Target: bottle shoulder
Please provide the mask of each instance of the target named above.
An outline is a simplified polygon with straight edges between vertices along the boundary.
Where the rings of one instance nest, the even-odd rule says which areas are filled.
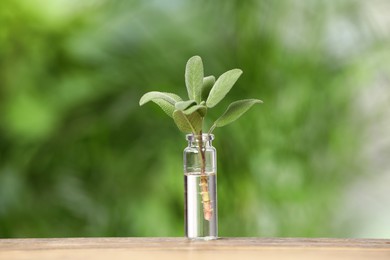
[[[189,146],[184,149],[184,152],[191,153],[197,153],[199,152],[199,148],[197,147]],[[215,147],[211,146],[206,146],[208,147],[203,147],[203,150],[206,152],[216,152],[216,151]]]

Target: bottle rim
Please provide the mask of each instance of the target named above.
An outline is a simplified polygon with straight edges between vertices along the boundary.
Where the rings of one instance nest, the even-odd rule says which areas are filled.
[[[186,140],[190,142],[198,142],[200,138],[199,139],[200,135],[188,134],[186,136]],[[203,142],[210,141],[214,140],[214,135],[212,134],[208,134],[204,133],[201,135],[201,139]]]

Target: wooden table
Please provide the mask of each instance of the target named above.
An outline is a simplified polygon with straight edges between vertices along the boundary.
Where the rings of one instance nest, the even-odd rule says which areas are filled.
[[[168,260],[183,259],[195,260],[220,259],[228,260],[265,259],[269,260],[278,259],[311,259],[315,260],[328,259],[352,259],[357,260],[361,259],[390,260],[390,240],[382,239],[331,239],[321,238],[315,239],[293,238],[223,238],[212,241],[189,241],[184,238],[64,238],[54,239],[0,239],[0,260],[27,259],[53,260],[62,259],[81,259],[86,260],[93,259],[128,260],[139,259],[146,260],[150,259],[157,260],[170,259]]]

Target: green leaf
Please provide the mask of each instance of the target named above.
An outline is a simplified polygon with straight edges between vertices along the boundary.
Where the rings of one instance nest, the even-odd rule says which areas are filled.
[[[209,95],[210,91],[212,88],[215,82],[215,77],[213,76],[208,76],[203,78],[203,82],[201,96],[202,97],[201,100],[207,100],[207,99]]]
[[[230,104],[227,109],[221,117],[216,120],[212,128],[212,129],[216,127],[221,127],[233,122],[239,118],[241,116],[255,104],[258,103],[264,103],[260,100],[256,99],[248,99],[244,100],[236,101]]]
[[[152,91],[147,93],[142,96],[139,102],[140,106],[141,106],[150,101],[151,101],[158,105],[168,116],[173,117],[173,112],[175,109],[175,103],[179,102],[182,100],[178,95],[171,93],[160,92],[156,91]]]
[[[203,82],[203,64],[201,58],[198,56],[192,56],[188,61],[186,65],[185,76],[185,81],[189,98],[190,100],[194,100],[199,104],[201,101],[201,93]]]
[[[155,99],[151,101],[153,102],[159,106],[168,116],[173,117],[173,113],[175,109],[175,106],[168,102],[162,99]]]
[[[160,99],[164,100],[173,105],[175,105],[175,103],[182,100],[178,95],[171,93],[162,92],[154,91],[150,91],[152,92],[145,93],[141,98],[139,102],[140,107],[141,106],[150,101],[157,100],[155,99]]]
[[[213,107],[219,103],[226,95],[230,90],[243,72],[239,69],[233,69],[231,70],[226,72],[219,77],[212,88],[207,99],[206,103],[209,108]]]
[[[204,117],[205,116],[207,111],[207,107],[203,105],[196,105],[191,107],[190,107],[183,111],[185,113],[183,114],[189,115],[195,112],[196,110],[200,115],[202,117]]]
[[[187,100],[189,101],[180,101],[175,104],[175,109],[183,111],[184,110],[191,106],[196,104],[196,101],[192,100]]]
[[[200,115],[196,112],[190,115],[186,115],[182,112],[184,111],[176,110],[173,113],[173,117],[174,121],[179,129],[181,131],[185,133],[191,133],[198,134],[201,132],[202,128],[202,119]]]

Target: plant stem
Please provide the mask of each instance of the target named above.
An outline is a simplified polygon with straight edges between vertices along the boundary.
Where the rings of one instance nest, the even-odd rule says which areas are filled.
[[[208,133],[210,135],[215,128],[216,126],[216,124],[214,124],[210,129]]]
[[[205,219],[209,221],[211,219],[212,215],[212,209],[211,202],[209,194],[207,177],[205,169],[206,164],[205,153],[205,149],[203,148],[202,131],[201,131],[198,136],[198,140],[199,146],[198,144],[201,163],[201,176],[200,183],[202,200],[204,216]]]

